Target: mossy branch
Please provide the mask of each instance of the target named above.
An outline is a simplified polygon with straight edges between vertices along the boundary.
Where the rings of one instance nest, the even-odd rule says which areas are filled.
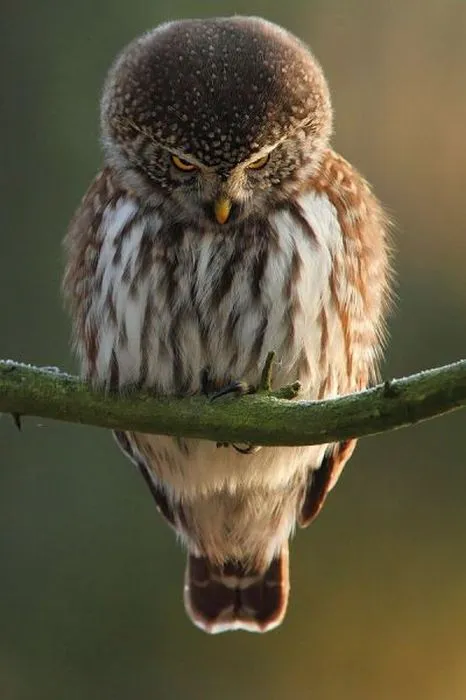
[[[0,412],[11,414],[15,417],[33,416],[114,429],[123,429],[151,433],[208,439],[216,442],[249,443],[260,445],[302,445],[323,443],[370,435],[408,426],[459,408],[466,405],[466,359],[455,363],[384,383],[366,391],[319,402],[293,400],[299,388],[297,384],[272,392],[266,390],[270,376],[270,363],[266,366],[259,391],[253,394],[215,401],[203,396],[182,397],[155,397],[145,393],[136,393],[123,397],[95,391],[80,379],[51,368],[40,368],[11,361],[0,361]]]

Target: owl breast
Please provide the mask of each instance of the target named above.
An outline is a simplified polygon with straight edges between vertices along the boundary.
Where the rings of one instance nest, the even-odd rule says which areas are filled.
[[[99,384],[121,389],[128,386],[149,387],[162,394],[199,392],[202,370],[207,369],[214,384],[219,387],[235,378],[256,384],[267,353],[273,349],[277,358],[276,385],[300,379],[305,397],[314,398],[348,391],[354,382],[348,371],[345,319],[339,308],[338,293],[341,297],[351,295],[350,280],[345,278],[343,238],[335,209],[325,195],[310,192],[289,206],[272,214],[269,219],[227,229],[198,230],[194,227],[167,229],[157,211],[142,214],[136,201],[124,196],[108,206],[103,214],[98,233],[100,249],[87,312],[85,337],[97,337],[92,349],[85,345],[81,348],[84,373]],[[360,300],[355,293],[352,302],[355,312]]]
[[[199,230],[194,226],[166,225],[160,211],[143,209],[127,192],[107,198],[103,208],[88,195],[70,237],[73,264],[69,266],[65,284],[77,310],[76,343],[84,373],[94,384],[118,390],[141,386],[166,394],[200,392],[202,371],[207,368],[210,380],[218,388],[236,378],[256,385],[268,351],[276,352],[275,386],[301,380],[303,398],[322,398],[363,388],[376,362],[386,264],[381,249],[383,236],[378,206],[365,189],[362,196],[348,179],[348,187],[336,203],[326,191],[311,190],[264,219],[234,226]],[[162,512],[181,513],[175,525],[193,552],[204,553],[212,559],[253,557],[264,564],[277,554],[293,528],[311,471],[321,466],[326,445],[264,448],[248,456],[208,441],[131,433],[119,437],[120,446],[151,480],[158,495],[164,493]],[[93,205],[92,229],[87,226],[86,210]]]

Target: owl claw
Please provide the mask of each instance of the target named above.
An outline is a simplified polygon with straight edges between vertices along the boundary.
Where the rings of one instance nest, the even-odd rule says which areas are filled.
[[[210,401],[214,401],[220,398],[231,395],[238,397],[254,393],[258,390],[246,382],[238,381],[234,381],[221,388],[210,397]],[[234,443],[222,442],[217,442],[217,447],[233,447],[238,453],[247,455],[256,453],[261,447],[246,442],[244,447]]]
[[[210,377],[210,371],[208,367],[203,368],[200,375],[200,386],[201,392],[205,395],[211,394],[210,401],[214,401],[225,396],[233,395],[236,397],[253,394],[259,392],[263,392],[267,393],[272,391],[272,373],[275,356],[275,352],[269,352],[266,358],[259,382],[258,386],[254,386],[244,381],[238,380],[232,381],[214,392],[215,385]]]
[[[258,452],[261,448],[260,446],[254,445],[251,443],[246,443],[246,447],[240,447],[239,445],[232,443],[231,445],[238,453],[247,455],[250,454],[254,454]]]
[[[233,447],[234,450],[241,454],[245,454],[245,455],[257,453],[261,448],[251,443],[245,443],[245,447],[239,446],[238,444],[225,442],[217,442],[216,445],[217,448],[224,448]]]
[[[218,399],[232,394],[236,397],[240,397],[249,394],[255,393],[256,388],[249,384],[245,382],[239,381],[233,381],[214,393],[210,398],[210,401],[214,401]]]
[[[233,381],[213,393],[210,397],[211,402],[230,395],[238,397],[259,392],[270,392],[272,389],[272,370],[275,356],[275,352],[269,352],[266,359],[261,375],[260,381],[257,387],[240,380]],[[241,454],[248,455],[257,453],[262,447],[249,443],[245,443],[244,446],[233,443],[223,442],[220,441],[216,443],[217,448],[228,447],[232,447],[237,452]],[[204,368],[201,373],[200,382],[201,390],[204,395],[208,395],[212,385],[209,374],[208,368]]]

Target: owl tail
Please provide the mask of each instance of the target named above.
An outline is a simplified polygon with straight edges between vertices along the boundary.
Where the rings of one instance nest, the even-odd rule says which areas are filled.
[[[229,562],[221,567],[211,564],[207,558],[188,555],[185,579],[184,598],[186,611],[196,626],[209,633],[217,633],[242,629],[251,632],[266,632],[279,625],[285,614],[288,600],[289,586],[288,542],[278,556],[274,558],[266,571],[259,574],[249,570],[239,562]]]

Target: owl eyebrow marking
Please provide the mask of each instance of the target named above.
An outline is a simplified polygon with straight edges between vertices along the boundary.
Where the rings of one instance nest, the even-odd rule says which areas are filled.
[[[267,156],[271,154],[284,142],[296,133],[298,130],[303,128],[312,124],[313,120],[313,116],[306,116],[287,133],[282,136],[279,140],[270,147],[265,146],[237,165],[245,165],[267,155]]]
[[[191,154],[185,153],[181,150],[176,148],[157,139],[148,127],[140,126],[131,119],[129,118],[120,119],[120,124],[132,127],[137,132],[162,149],[183,159],[187,160],[201,169],[208,170],[208,167],[206,166]]]
[[[186,160],[199,168],[205,170],[210,169],[206,166],[196,158],[189,153],[185,153],[179,149],[173,148],[164,144],[160,143],[160,147],[165,150],[172,154],[177,155],[180,159]]]

